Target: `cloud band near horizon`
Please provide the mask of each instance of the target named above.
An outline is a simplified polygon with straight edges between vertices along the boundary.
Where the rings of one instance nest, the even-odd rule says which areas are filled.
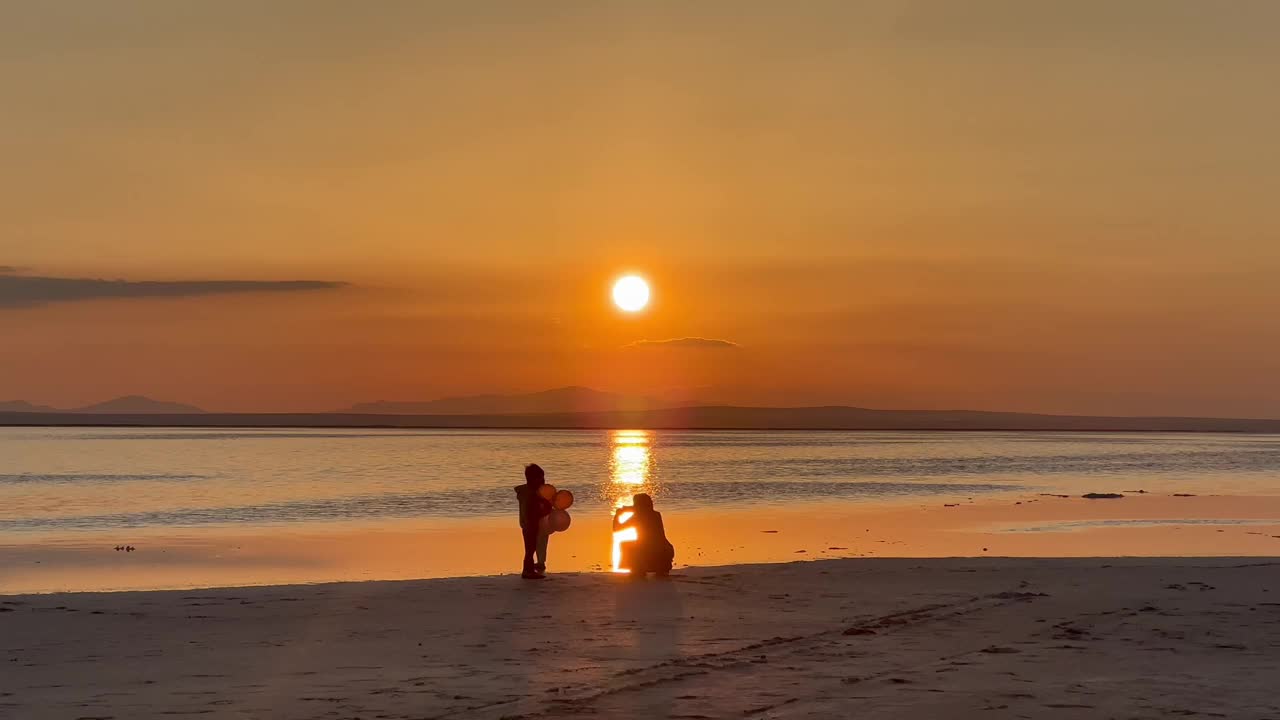
[[[179,281],[140,281],[17,275],[14,268],[0,265],[0,310],[33,307],[54,303],[77,302],[106,299],[175,298],[266,292],[302,292],[341,288],[349,285],[344,282],[313,280],[201,280]]]
[[[683,337],[663,340],[640,340],[626,345],[625,349],[668,347],[702,349],[738,349],[742,346],[729,340],[697,337]]]

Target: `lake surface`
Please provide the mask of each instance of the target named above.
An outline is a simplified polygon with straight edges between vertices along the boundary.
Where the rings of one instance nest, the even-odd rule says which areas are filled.
[[[676,568],[830,558],[990,556],[1280,556],[1280,436],[1098,433],[569,431],[0,428],[0,593],[215,587],[508,574],[520,570],[521,549],[514,492],[527,462],[541,463],[552,483],[575,492],[572,528],[552,538],[549,565],[555,572],[608,572],[614,560],[613,511],[641,491],[653,494],[677,551]],[[1081,499],[1088,492],[1124,492],[1120,500]]]
[[[663,511],[819,504],[826,508],[872,503],[953,500],[1016,494],[1144,491],[1163,494],[1280,495],[1280,436],[1246,435],[1047,433],[656,431],[271,430],[0,428],[0,541],[15,544],[85,532],[264,527],[321,528],[327,524],[412,519],[463,520],[514,517],[513,487],[522,481],[522,466],[536,461],[546,469],[549,482],[576,492],[575,514],[605,514],[638,491],[650,492]]]

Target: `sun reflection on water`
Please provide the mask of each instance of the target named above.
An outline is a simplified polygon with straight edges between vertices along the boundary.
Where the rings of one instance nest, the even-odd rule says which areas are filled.
[[[650,432],[642,430],[618,430],[611,434],[612,455],[611,466],[612,485],[609,491],[614,495],[612,506],[614,510],[631,505],[636,492],[652,492],[651,483]],[[612,546],[612,568],[614,573],[626,573],[630,571],[620,568],[621,562],[622,544],[636,540],[637,534],[635,528],[627,528],[613,532]],[[623,513],[618,520],[623,521],[630,517],[630,513]]]

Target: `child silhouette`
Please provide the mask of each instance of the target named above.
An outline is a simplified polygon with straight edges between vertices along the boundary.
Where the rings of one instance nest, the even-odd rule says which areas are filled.
[[[525,467],[525,484],[514,487],[519,505],[519,517],[524,547],[522,579],[544,579],[545,575],[548,534],[541,530],[541,519],[550,514],[552,507],[550,502],[540,496],[538,491],[545,483],[545,474],[542,468],[536,464],[530,464]],[[535,563],[535,552],[538,557]]]

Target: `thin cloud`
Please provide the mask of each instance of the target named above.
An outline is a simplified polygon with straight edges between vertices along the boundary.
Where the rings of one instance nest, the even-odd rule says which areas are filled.
[[[656,341],[642,340],[628,344],[625,348],[684,348],[707,349],[736,349],[741,346],[736,343],[728,340],[696,337],[684,337]]]
[[[341,288],[347,285],[341,282],[306,280],[281,281],[230,280],[160,281],[137,281],[14,275],[14,268],[0,267],[0,309],[23,308],[63,302],[79,302],[103,299],[172,298],[267,292],[302,292]]]
[[[14,266],[0,265],[0,274],[6,274],[17,273],[20,269]]]

